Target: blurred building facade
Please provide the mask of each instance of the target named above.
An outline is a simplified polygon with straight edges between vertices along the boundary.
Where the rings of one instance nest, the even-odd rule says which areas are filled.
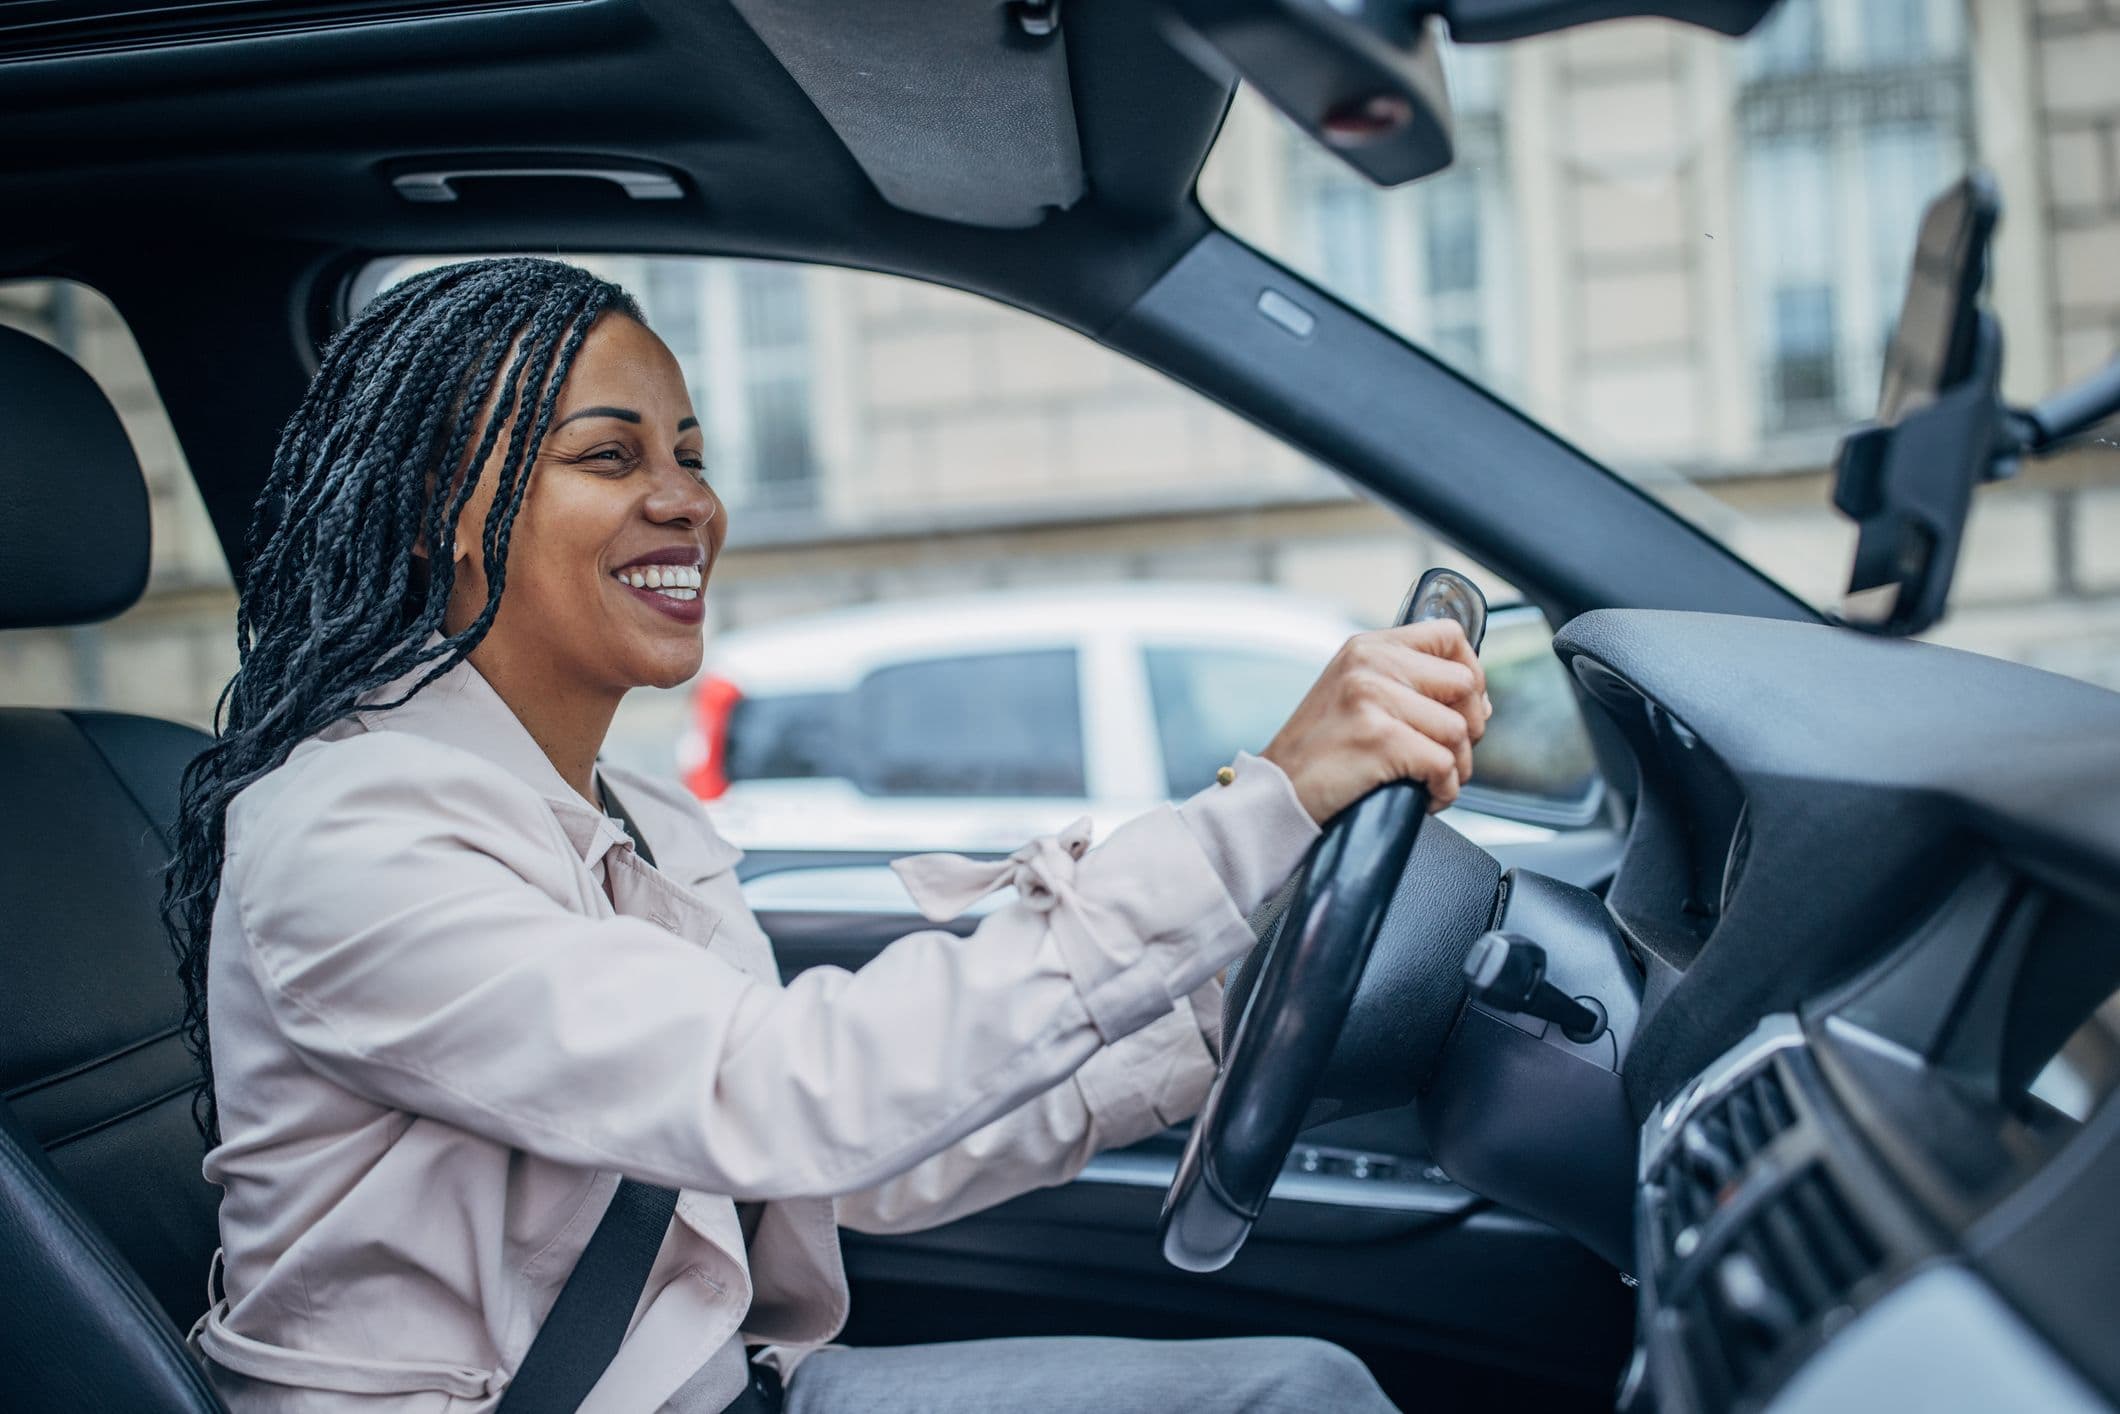
[[[1997,173],[2005,204],[1991,293],[2006,334],[2009,392],[2030,400],[2120,353],[2120,0],[1788,0],[1765,31],[1740,44],[1663,24],[1626,22],[1452,58],[1460,157],[1448,174],[1397,192],[1372,191],[1247,96],[1239,97],[1202,180],[1202,201],[1221,223],[1520,404],[1822,604],[1838,592],[1852,538],[1828,508],[1824,469],[1839,431],[1868,412],[1921,206],[1972,162]],[[711,623],[727,628],[842,604],[995,586],[1173,578],[1278,583],[1381,617],[1423,563],[1462,558],[1242,421],[1079,336],[975,298],[887,277],[739,262],[596,259],[637,292],[688,371],[735,530],[709,596]],[[87,291],[49,284],[0,286],[0,321],[33,328],[75,353],[115,393],[156,490],[158,548],[148,600],[111,626],[0,636],[0,701],[93,703],[203,720],[233,664],[228,576],[140,362],[114,313]],[[2120,686],[2120,444],[2093,442],[1981,493],[1952,617],[1935,637]]]

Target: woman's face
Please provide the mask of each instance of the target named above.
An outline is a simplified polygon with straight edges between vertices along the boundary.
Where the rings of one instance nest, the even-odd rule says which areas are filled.
[[[702,657],[705,581],[726,535],[727,513],[705,478],[703,439],[679,364],[656,335],[626,316],[610,313],[595,324],[571,364],[513,526],[502,603],[480,651],[573,685],[621,692],[635,686],[674,686],[697,673]],[[446,623],[458,632],[482,611],[488,592],[480,541],[506,439],[503,434],[457,526],[456,574]]]

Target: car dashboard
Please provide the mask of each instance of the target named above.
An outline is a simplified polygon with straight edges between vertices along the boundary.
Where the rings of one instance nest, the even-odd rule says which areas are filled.
[[[1635,772],[1630,840],[1606,900],[1644,974],[1641,1014],[1622,1074],[1638,1132],[1631,1274],[1639,1284],[1637,1345],[1619,1396],[1621,1410],[2109,1409],[2120,1394],[2120,783],[2120,695],[1992,660],[1821,627],[1617,610],[1577,619],[1555,644]]]
[[[1847,1409],[1886,1401],[1924,1409],[2103,1409],[2120,1373],[2113,1320],[2120,1265],[2109,1202],[2120,1174],[2120,1125],[2088,1123],[2112,1094],[2120,1051],[2120,997],[2093,1009],[2041,1067],[2038,1083],[2007,1088],[1929,1062],[1902,1041],[1855,1018],[1861,1003],[1808,1015],[1779,1012],[1651,1115],[1643,1128],[1636,1223],[1641,1337],[1622,1409]],[[1934,954],[1903,960],[1915,977],[1949,962]],[[2003,1026],[2022,1027],[2033,1002]],[[1995,1040],[1988,1017],[1971,1025]]]

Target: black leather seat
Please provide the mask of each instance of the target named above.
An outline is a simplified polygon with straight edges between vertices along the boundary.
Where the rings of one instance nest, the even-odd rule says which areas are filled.
[[[177,1032],[183,996],[158,908],[182,768],[207,739],[186,726],[114,713],[0,708],[0,1169],[0,1406],[25,1410],[219,1411],[223,1408],[178,1333],[204,1309],[219,1193],[199,1173],[204,1147],[190,1116],[193,1067]],[[48,627],[108,619],[139,598],[150,561],[148,498],[138,463],[108,399],[65,355],[19,332],[0,327],[0,629]]]

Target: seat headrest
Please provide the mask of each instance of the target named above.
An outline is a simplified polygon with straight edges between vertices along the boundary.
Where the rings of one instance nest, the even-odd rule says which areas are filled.
[[[19,330],[0,326],[0,500],[0,629],[57,626],[93,622],[116,616],[138,600],[147,582],[151,550],[149,497],[139,462],[109,399],[89,375],[62,352]]]

